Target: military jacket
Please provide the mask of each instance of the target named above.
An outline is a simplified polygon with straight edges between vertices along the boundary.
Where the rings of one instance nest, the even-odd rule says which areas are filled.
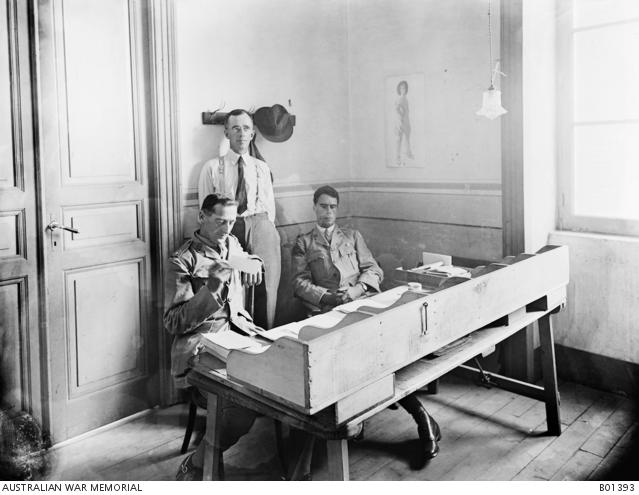
[[[312,306],[319,307],[321,298],[328,290],[346,289],[362,282],[370,289],[379,292],[381,282],[383,278],[383,272],[373,257],[362,236],[357,230],[335,226],[330,243],[316,225],[309,233],[299,235],[292,251],[293,286],[295,295]]]
[[[188,387],[185,376],[190,366],[190,360],[200,349],[200,335],[204,333],[230,330],[230,321],[239,328],[250,333],[254,327],[250,315],[244,310],[244,289],[239,271],[234,270],[230,280],[222,291],[222,298],[214,297],[206,286],[211,265],[223,257],[196,232],[193,237],[182,245],[169,259],[169,271],[166,282],[164,324],[166,330],[174,336],[171,350],[172,372],[178,387]],[[226,241],[226,250],[225,257],[245,253],[235,237],[229,234]]]

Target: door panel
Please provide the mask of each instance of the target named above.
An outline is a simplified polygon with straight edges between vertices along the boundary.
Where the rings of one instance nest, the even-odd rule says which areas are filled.
[[[39,339],[36,218],[30,72],[27,3],[19,0],[0,0],[0,403],[18,410],[26,410],[42,420]]]
[[[0,315],[2,315],[2,325],[0,325],[0,368],[1,386],[3,390],[3,401],[18,408],[22,407],[22,393],[25,387],[24,378],[22,370],[28,364],[24,362],[25,352],[23,346],[24,338],[27,333],[25,326],[28,320],[25,313],[26,307],[22,304],[26,301],[25,286],[25,278],[0,281]]]
[[[142,206],[142,201],[126,203],[113,203],[104,205],[86,205],[63,208],[62,216],[64,225],[68,225],[80,231],[81,235],[72,234],[64,237],[64,250],[80,249],[91,246],[103,246],[143,239],[144,228]]]
[[[67,301],[69,356],[70,396],[75,397],[87,392],[145,375],[144,363],[140,351],[143,338],[141,331],[142,327],[141,320],[140,282],[143,278],[142,259],[134,261],[66,272],[65,295]],[[97,348],[100,352],[94,353]]]
[[[127,1],[65,0],[61,4],[62,28],[64,32],[64,73],[60,75],[65,79],[68,132],[68,166],[62,176],[63,182],[71,184],[94,184],[98,182],[131,182],[137,180],[133,114],[135,93],[133,89],[136,82],[131,73],[132,55],[130,36],[129,6]]]
[[[77,233],[59,229],[47,230],[45,242],[47,289],[47,323],[50,354],[52,433],[57,442],[157,404],[158,395],[156,346],[158,330],[148,326],[151,305],[149,226],[148,160],[147,141],[151,119],[147,113],[148,53],[146,30],[146,3],[140,0],[39,0],[38,104],[40,109],[41,168],[45,178],[44,203],[47,220],[75,229]]]
[[[10,66],[9,47],[12,40],[9,29],[7,11],[8,4],[4,1],[0,3],[0,73],[2,76],[0,79],[0,190],[4,188],[10,188],[15,186],[14,175],[13,145],[12,94],[12,78],[7,76],[11,73]]]

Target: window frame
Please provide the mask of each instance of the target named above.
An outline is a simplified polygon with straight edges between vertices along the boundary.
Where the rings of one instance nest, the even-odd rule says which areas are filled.
[[[574,92],[573,81],[574,70],[573,63],[573,0],[557,0],[556,53],[557,135],[557,229],[562,230],[628,236],[639,236],[639,220],[630,219],[597,217],[576,214],[574,210],[575,196],[574,121],[574,111],[573,96]],[[602,23],[601,27],[616,24],[616,23]],[[628,22],[619,20],[619,24]]]

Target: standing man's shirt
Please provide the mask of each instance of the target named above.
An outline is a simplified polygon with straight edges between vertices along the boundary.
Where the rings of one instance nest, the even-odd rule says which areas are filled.
[[[270,221],[274,224],[275,218],[275,204],[270,169],[266,163],[246,153],[242,157],[245,164],[244,174],[247,196],[247,210],[239,216],[246,216],[266,212]],[[211,193],[221,194],[235,200],[238,182],[238,162],[240,155],[231,150],[223,157],[215,158],[206,162],[203,166],[200,174],[198,188],[198,195],[199,205]]]

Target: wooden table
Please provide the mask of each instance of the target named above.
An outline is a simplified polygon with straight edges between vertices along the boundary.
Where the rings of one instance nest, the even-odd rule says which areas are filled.
[[[305,414],[245,386],[228,379],[224,370],[211,370],[198,365],[189,375],[188,381],[208,396],[206,432],[203,440],[205,444],[204,480],[220,479],[219,464],[221,453],[218,447],[221,423],[220,399],[230,401],[327,441],[329,476],[331,480],[349,480],[348,445],[347,441],[358,433],[362,422],[404,397],[432,383],[443,375],[456,368],[463,374],[488,380],[492,385],[545,402],[548,431],[550,435],[561,435],[561,429],[551,315],[561,308],[542,308],[538,311],[530,307],[523,311],[509,315],[502,325],[478,330],[465,337],[460,345],[451,346],[434,359],[423,358],[395,372],[395,391],[393,396],[356,414],[342,424],[335,424],[335,416],[329,408],[312,415]],[[535,322],[538,323],[542,357],[543,386],[538,386],[474,368],[463,364]]]

